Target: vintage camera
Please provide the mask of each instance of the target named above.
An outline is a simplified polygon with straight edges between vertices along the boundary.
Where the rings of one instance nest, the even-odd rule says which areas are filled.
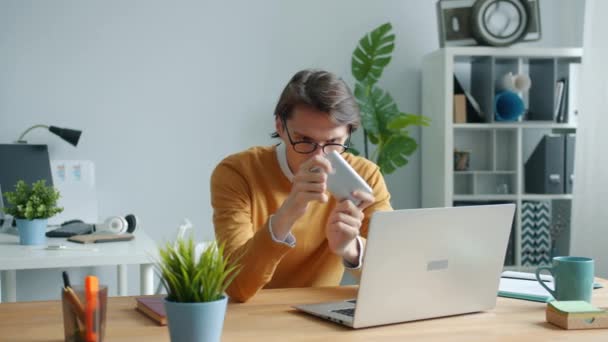
[[[437,7],[438,26],[440,47],[451,46],[481,45],[500,46],[507,46],[521,40],[526,41],[540,40],[541,34],[539,0],[438,0]]]

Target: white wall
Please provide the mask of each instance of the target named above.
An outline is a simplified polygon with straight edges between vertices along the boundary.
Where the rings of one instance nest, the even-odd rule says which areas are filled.
[[[608,105],[608,83],[605,78],[608,74],[608,67],[605,62],[608,55],[608,48],[605,37],[608,32],[608,23],[603,15],[608,8],[608,2],[599,0],[588,1],[585,17],[584,59],[582,64],[581,91],[581,114],[576,144],[576,160],[575,169],[576,185],[574,189],[573,212],[573,224],[574,228],[571,245],[573,255],[587,256],[595,259],[595,274],[604,278],[608,277],[608,213],[605,208],[606,197],[608,196],[608,157],[605,152],[608,140],[605,130],[608,120],[605,109]]]
[[[245,1],[3,1],[0,6],[0,142],[11,142],[25,128],[36,123],[78,128],[84,131],[80,145],[75,149],[42,131],[28,137],[31,143],[48,143],[52,159],[90,159],[96,163],[100,217],[133,212],[139,216],[149,234],[157,240],[171,239],[181,218],[188,217],[195,223],[198,238],[212,238],[209,178],[212,168],[226,155],[254,145],[273,143],[268,136],[273,126],[272,111],[281,90],[292,74],[303,68],[316,67],[330,70],[342,76],[351,85],[350,56],[359,38],[366,32],[387,21],[391,21],[397,36],[394,58],[380,84],[391,92],[403,111],[420,113],[419,94],[420,64],[424,55],[438,48],[434,1],[423,0]],[[542,1],[543,40],[533,45],[548,46],[580,46],[582,28],[566,28],[563,22],[582,23],[583,1],[576,0]],[[387,178],[395,208],[419,207],[420,156],[415,155],[408,166]],[[32,293],[55,297],[59,279],[56,272],[19,272],[21,299],[34,298]],[[132,268],[130,292],[137,291],[137,268]],[[40,276],[52,290],[44,292],[39,282],[29,281]],[[104,270],[105,281],[112,283],[115,275]]]

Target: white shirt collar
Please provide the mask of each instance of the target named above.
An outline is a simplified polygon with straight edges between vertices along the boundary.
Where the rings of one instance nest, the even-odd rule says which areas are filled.
[[[290,169],[288,164],[287,157],[287,153],[285,144],[281,143],[281,144],[277,145],[276,150],[277,159],[280,167],[285,176],[287,177],[290,182],[293,182],[294,175]]]

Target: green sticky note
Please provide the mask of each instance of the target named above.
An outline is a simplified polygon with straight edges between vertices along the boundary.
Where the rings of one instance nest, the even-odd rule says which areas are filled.
[[[601,313],[605,311],[598,308],[585,301],[553,301],[549,303],[554,309],[560,312],[571,314],[576,313]]]

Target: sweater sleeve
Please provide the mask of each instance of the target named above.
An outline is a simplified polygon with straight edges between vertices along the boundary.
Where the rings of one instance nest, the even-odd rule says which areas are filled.
[[[246,301],[271,280],[275,270],[283,256],[293,248],[287,244],[276,242],[272,238],[268,228],[268,218],[262,227],[254,227],[251,212],[253,191],[245,179],[234,165],[224,161],[217,166],[211,177],[211,203],[214,211],[213,219],[216,238],[219,243],[224,243],[226,252],[239,259],[241,270],[227,290],[227,294],[232,298],[242,302]]]

